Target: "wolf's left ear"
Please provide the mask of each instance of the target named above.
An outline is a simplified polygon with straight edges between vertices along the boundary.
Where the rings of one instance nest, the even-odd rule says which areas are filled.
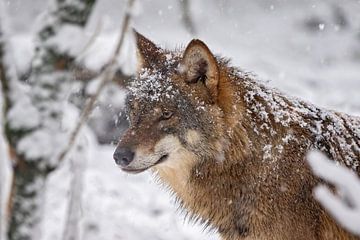
[[[134,29],[133,30],[134,34],[135,34],[137,49],[138,64],[138,68],[153,68],[157,65],[164,61],[164,57],[160,48],[154,43],[141,34],[139,33]]]
[[[218,65],[216,60],[214,56],[204,42],[197,39],[193,39],[187,46],[183,56],[182,62],[182,66],[186,73],[186,81],[189,83],[196,83],[200,81],[204,83],[212,98],[216,101],[218,94],[219,72]]]

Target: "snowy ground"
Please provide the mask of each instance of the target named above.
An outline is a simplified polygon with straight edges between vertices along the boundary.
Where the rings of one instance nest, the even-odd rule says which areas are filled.
[[[193,0],[192,11],[198,32],[197,37],[205,41],[214,52],[232,58],[234,64],[257,74],[271,85],[277,87],[286,92],[325,107],[360,115],[360,0],[331,1],[318,1],[314,0],[300,1],[293,0],[283,1],[276,0],[264,1],[237,1]],[[82,213],[83,239],[130,239],[134,240],[153,239],[216,239],[216,235],[203,233],[200,227],[183,224],[183,216],[175,211],[176,207],[168,193],[156,184],[148,173],[135,176],[126,174],[117,169],[112,159],[113,146],[92,146],[85,174]],[[183,46],[192,38],[181,25],[177,2],[144,0],[141,5],[140,14],[135,20],[134,26],[142,33],[163,46],[170,47]],[[66,209],[66,198],[69,181],[68,170],[69,166],[65,164],[51,177],[48,189],[44,225],[44,239],[61,239],[64,213]],[[102,35],[91,49],[92,58],[97,60],[94,65],[105,60],[112,48],[111,44],[116,36],[122,18],[124,1],[103,0],[98,3],[89,31],[100,21],[103,26]],[[41,0],[31,1],[32,6],[24,0],[12,0],[10,5],[14,21],[14,29],[20,33],[13,37],[17,47],[16,51],[20,69],[31,56],[29,34],[33,17],[39,13]],[[16,18],[16,14],[23,14],[20,20]],[[0,156],[0,161],[4,161],[4,156]],[[0,154],[3,151],[0,143]]]

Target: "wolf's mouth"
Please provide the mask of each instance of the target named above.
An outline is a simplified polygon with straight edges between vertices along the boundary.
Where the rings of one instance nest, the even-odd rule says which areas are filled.
[[[153,166],[161,163],[167,160],[168,156],[168,154],[166,154],[162,156]]]
[[[158,161],[154,163],[154,164],[147,167],[146,168],[136,169],[120,168],[124,171],[128,173],[135,174],[141,173],[142,172],[150,168],[163,162],[167,160],[168,156],[168,154],[164,154],[166,155],[161,156]]]

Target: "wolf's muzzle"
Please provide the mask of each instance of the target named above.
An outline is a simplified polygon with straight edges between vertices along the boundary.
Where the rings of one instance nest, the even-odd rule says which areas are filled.
[[[113,155],[113,157],[115,161],[116,164],[122,167],[126,167],[127,166],[133,161],[135,153],[130,149],[128,148],[122,148],[118,147],[115,151]]]

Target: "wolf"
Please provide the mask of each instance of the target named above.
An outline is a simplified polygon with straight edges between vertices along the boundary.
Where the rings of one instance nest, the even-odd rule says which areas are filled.
[[[171,50],[163,49],[139,33],[135,32],[137,45],[138,65],[137,75],[127,87],[126,112],[130,124],[129,128],[120,139],[113,156],[116,162],[124,172],[139,173],[149,169],[174,193],[182,208],[187,211],[189,218],[217,231],[223,240],[282,239],[302,240],[317,239],[359,239],[344,230],[332,219],[312,196],[312,190],[321,180],[313,175],[305,160],[308,150],[318,149],[330,158],[360,174],[360,118],[323,109],[269,87],[252,74],[231,65],[228,59],[214,55],[203,41],[196,39],[192,40],[185,49]]]

